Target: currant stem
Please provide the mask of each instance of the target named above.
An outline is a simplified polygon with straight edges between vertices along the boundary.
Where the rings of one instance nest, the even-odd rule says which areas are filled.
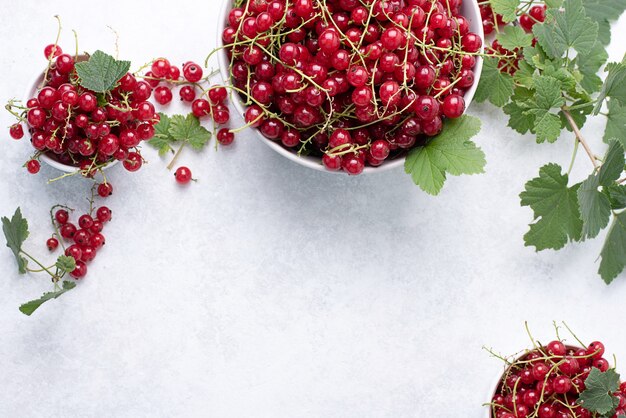
[[[36,259],[32,256],[22,250],[19,252],[28,258],[40,267],[41,267],[42,271],[44,271],[48,273],[53,279],[59,276],[56,276],[58,275],[52,273],[49,269],[42,264]]]
[[[167,169],[170,170],[173,168],[178,158],[186,144],[187,143],[183,142],[168,165],[167,164]]]
[[[594,167],[594,169],[598,167],[597,161],[592,151],[586,141],[582,135],[578,126],[569,111],[563,108],[562,111],[575,134],[578,142],[582,144]]]

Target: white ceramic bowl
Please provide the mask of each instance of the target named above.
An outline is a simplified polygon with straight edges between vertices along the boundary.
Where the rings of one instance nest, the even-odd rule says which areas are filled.
[[[296,151],[284,148],[279,142],[273,141],[264,137],[258,129],[254,129],[257,136],[266,144],[278,153],[300,165],[321,171],[338,174],[347,174],[342,171],[329,171],[324,168],[319,157],[303,156],[298,156]],[[477,0],[464,0],[461,11],[463,15],[469,20],[470,26],[470,31],[478,34],[483,41],[484,46],[484,35],[481,16]],[[217,32],[218,46],[222,46],[222,34],[227,24],[229,11],[231,10],[233,0],[223,0],[218,22]],[[467,90],[464,97],[467,109],[469,108],[477,88],[482,71],[483,61],[481,57],[477,55],[476,64],[474,70],[475,78],[475,82],[473,86]],[[366,166],[363,173],[367,174],[385,171],[394,168],[399,167],[404,165],[405,157],[400,157],[395,159],[386,161],[381,165],[377,167],[370,167]],[[230,83],[230,76],[229,72],[230,62],[224,49],[218,52],[218,59],[221,76],[225,83]],[[233,94],[233,103],[239,114],[243,115],[246,109],[241,99],[238,94]]]
[[[51,157],[45,153],[40,155],[39,159],[54,168],[63,172],[70,173],[74,173],[79,171],[79,167],[64,164]],[[33,81],[29,86],[26,92],[23,102],[24,104],[31,98],[36,97],[37,94],[44,77],[45,69],[33,77]],[[103,170],[111,167],[118,163],[118,160],[113,160],[102,167]],[[77,58],[79,62],[87,59],[86,55],[81,55]]]

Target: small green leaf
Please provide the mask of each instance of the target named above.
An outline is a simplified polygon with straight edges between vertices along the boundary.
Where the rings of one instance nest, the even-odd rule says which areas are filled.
[[[475,97],[476,102],[484,102],[486,99],[496,106],[501,107],[508,103],[513,92],[514,84],[512,76],[506,73],[502,73],[498,68],[498,59],[490,57],[484,60],[482,75]]]
[[[598,24],[586,16],[581,0],[565,0],[562,9],[549,9],[546,14],[546,20],[544,24],[534,26],[533,31],[539,43],[549,56],[553,58],[561,58],[571,47],[581,54],[586,54],[592,49],[598,38]]]
[[[534,130],[536,134],[538,144],[547,141],[551,143],[556,141],[559,137],[562,127],[562,125],[559,116],[542,109],[535,109],[531,111],[535,117]]]
[[[579,400],[579,404],[592,413],[603,415],[607,414],[615,409],[619,403],[619,399],[613,395],[619,388],[620,382],[620,376],[616,373],[614,369],[610,369],[602,373],[599,369],[594,367],[585,381],[585,385],[586,389],[580,395]]]
[[[483,173],[486,162],[484,154],[470,139],[480,131],[480,119],[471,116],[465,115],[457,119],[451,119],[446,122],[441,133],[424,146],[412,149],[407,157],[405,164],[405,172],[411,175],[413,181],[427,193],[437,195],[441,190],[446,179],[446,173],[457,176],[464,174],[474,174]]]
[[[517,16],[517,10],[520,5],[520,0],[491,0],[490,3],[492,8],[495,13],[502,15],[504,21],[508,23],[516,20]]]
[[[525,134],[533,129],[534,131],[535,119],[534,115],[530,114],[525,114],[526,109],[522,108],[515,102],[511,102],[504,106],[503,110],[509,117],[508,126],[521,134]]]
[[[605,64],[608,59],[608,54],[602,44],[598,42],[587,55],[583,55],[579,54],[576,59],[577,65],[582,77],[580,84],[588,93],[594,93],[600,90],[602,86],[602,80],[598,75],[599,69]]]
[[[618,210],[626,208],[626,185],[614,184],[604,188],[603,192],[606,194],[609,199],[611,205],[611,209]]]
[[[603,140],[607,143],[610,139],[615,138],[621,141],[622,145],[626,148],[626,106],[622,106],[617,100],[611,99],[608,103],[608,110],[607,123]]]
[[[609,148],[605,156],[599,172],[599,183],[603,186],[609,186],[619,179],[624,169],[625,163],[624,148],[620,142],[616,140],[611,140],[610,143]]]
[[[152,139],[148,140],[148,144],[155,148],[159,151],[159,155],[162,156],[168,152],[172,150],[171,145],[175,141],[169,133],[170,125],[170,120],[169,116],[163,113],[159,113],[160,118],[159,123],[155,127],[155,133]]]
[[[542,75],[535,79],[535,96],[527,102],[529,107],[525,114],[534,116],[534,126],[533,130],[537,136],[537,142],[540,143],[547,141],[552,143],[558,139],[562,126],[559,117],[550,111],[554,109],[560,109],[565,103],[561,90],[559,81],[554,77]]]
[[[519,68],[514,76],[515,84],[523,86],[527,88],[533,88],[534,86],[535,68],[523,59],[518,64]]]
[[[602,258],[599,269],[599,273],[604,281],[609,284],[622,272],[626,263],[626,210],[615,216],[608,233],[603,247],[600,256]]]
[[[58,269],[64,272],[69,273],[76,269],[76,261],[73,257],[69,256],[62,255],[60,256],[59,256],[55,265]]]
[[[28,302],[20,306],[19,310],[24,314],[29,316],[36,310],[44,303],[50,300],[55,299],[62,295],[68,291],[76,287],[76,283],[68,281],[64,281],[61,289],[57,291],[44,293],[43,296],[38,299]]]
[[[610,42],[610,21],[616,20],[626,9],[626,0],[583,0],[583,4],[587,16],[595,21],[599,24],[599,39],[603,45],[608,45]]]
[[[18,207],[10,220],[6,217],[2,217],[3,231],[7,243],[6,245],[12,250],[18,265],[19,274],[26,274],[26,269],[27,261],[21,254],[22,245],[29,235],[27,220],[23,218],[20,207]]]
[[[536,78],[535,82],[536,96],[536,107],[540,109],[548,110],[556,108],[560,108],[566,103],[562,95],[561,86],[560,82],[554,77],[546,75],[543,75]]]
[[[533,37],[532,34],[526,33],[521,27],[517,26],[506,26],[496,37],[501,46],[507,49],[512,51],[516,48],[523,48],[529,46],[531,46]]]
[[[535,223],[531,224],[529,232],[524,237],[526,246],[534,246],[537,251],[548,249],[560,249],[570,240],[580,241],[582,230],[582,222],[578,204],[577,193],[579,185],[568,188],[568,174],[561,174],[561,167],[556,164],[547,164],[540,169],[539,176],[526,183],[525,191],[520,194],[521,206],[530,206],[534,213]]]
[[[79,82],[81,86],[97,93],[103,93],[112,90],[120,79],[127,73],[130,67],[130,61],[123,61],[117,60],[113,57],[99,50],[92,54],[88,61],[76,63],[75,65],[76,71],[80,79]]]
[[[621,105],[626,105],[626,63],[609,63],[605,70],[608,74],[598,98],[596,106],[594,110],[594,114],[598,114],[600,111],[604,100],[608,97],[613,98],[619,101]]]
[[[211,139],[211,134],[207,129],[200,125],[199,120],[191,113],[185,117],[181,115],[176,115],[172,116],[169,129],[168,128],[169,133],[174,140],[186,142],[195,149],[200,149]]]

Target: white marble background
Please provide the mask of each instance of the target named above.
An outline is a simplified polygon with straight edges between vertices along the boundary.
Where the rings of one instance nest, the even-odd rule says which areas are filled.
[[[250,134],[239,135],[234,146],[221,151],[185,152],[180,160],[190,166],[199,182],[179,188],[154,151],[145,149],[151,164],[132,176],[117,167],[109,171],[116,193],[108,202],[115,215],[106,232],[107,244],[78,288],[27,318],[16,307],[48,289],[49,284],[43,277],[18,277],[9,249],[0,250],[0,417],[161,417],[184,416],[237,417],[480,417],[500,364],[480,348],[486,344],[509,354],[529,345],[522,325],[528,320],[538,338],[550,339],[552,320],[567,320],[585,340],[603,339],[611,351],[626,362],[626,335],[622,323],[626,276],[607,288],[596,275],[601,239],[539,255],[523,245],[522,237],[531,219],[531,210],[519,206],[518,194],[542,164],[551,161],[568,164],[573,143],[569,134],[553,145],[538,145],[508,129],[502,113],[489,106],[473,106],[470,112],[482,118],[485,127],[477,140],[488,156],[487,175],[451,179],[438,199],[423,194],[401,170],[353,178],[311,171],[284,160]],[[138,65],[164,54],[177,63],[190,59],[200,62],[215,45],[218,1],[112,1],[104,2],[3,0],[0,15],[0,98],[21,97],[33,74],[43,65],[42,47],[53,40],[56,30],[53,14],[61,14],[64,23],[63,46],[72,49],[72,27],[79,32],[82,50],[113,49],[114,38],[107,25],[119,31],[121,55]],[[10,215],[19,204],[31,223],[30,250],[43,256],[50,229],[46,211],[57,202],[84,209],[87,184],[77,179],[46,185],[46,179],[56,174],[47,166],[35,178],[19,168],[30,152],[27,142],[13,142],[4,129],[12,122],[8,114],[1,112],[0,215]],[[584,130],[598,151],[602,151],[599,122]],[[582,155],[575,167],[576,180],[589,173],[589,163]],[[624,43],[614,42],[609,50],[613,59],[621,58],[626,50]],[[615,25],[614,39],[626,37],[626,17]]]

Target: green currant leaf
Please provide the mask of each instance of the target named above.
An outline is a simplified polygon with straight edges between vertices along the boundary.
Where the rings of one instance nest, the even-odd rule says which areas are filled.
[[[535,68],[522,59],[518,64],[519,67],[514,76],[515,85],[516,84],[530,89],[534,87]]]
[[[517,19],[517,10],[520,5],[520,0],[491,0],[490,3],[492,8],[495,13],[502,15],[504,21],[508,23],[513,21]]]
[[[498,59],[491,57],[485,59],[481,79],[475,97],[476,102],[483,102],[488,99],[492,104],[500,107],[506,104],[509,100],[513,92],[514,83],[511,75],[501,72],[498,68]]]
[[[160,156],[164,155],[172,150],[171,143],[176,142],[169,133],[170,125],[170,120],[169,116],[163,113],[159,113],[160,118],[159,122],[155,127],[155,133],[152,139],[150,139],[147,143],[153,147],[158,150]]]
[[[624,170],[625,164],[624,147],[618,140],[613,139],[609,141],[609,148],[604,158],[603,163],[599,171],[599,184],[605,187],[611,185],[619,179]]]
[[[484,154],[470,139],[480,131],[480,122],[478,118],[466,115],[459,118],[446,121],[442,132],[431,140],[424,146],[415,148],[410,151],[405,162],[405,172],[410,174],[414,182],[427,193],[434,195],[439,194],[446,179],[446,174],[457,176],[464,174],[476,174],[484,172],[484,167],[486,163]]]
[[[68,256],[63,255],[59,256],[55,264],[56,267],[60,270],[66,273],[69,273],[73,271],[76,267],[76,261],[73,257],[69,256]]]
[[[526,109],[521,107],[515,102],[511,102],[504,106],[503,110],[509,117],[508,126],[521,134],[525,134],[530,131],[534,131],[535,119],[534,115],[530,114],[525,114]]]
[[[534,131],[537,137],[537,143],[542,143],[546,141],[553,143],[559,138],[562,127],[561,121],[558,115],[551,113],[548,111],[540,109],[533,109],[527,112],[534,115],[535,119],[534,126]]]
[[[585,381],[585,385],[586,389],[580,395],[579,400],[579,404],[592,413],[603,415],[607,414],[615,409],[619,403],[619,399],[613,395],[619,388],[620,382],[620,376],[616,373],[614,369],[610,369],[602,373],[599,369],[594,367]]]
[[[581,0],[565,0],[562,9],[549,9],[546,13],[546,20],[544,24],[533,26],[533,32],[538,42],[548,55],[553,58],[561,58],[571,47],[581,54],[587,54],[595,44],[598,37],[598,24],[586,16]]]
[[[70,290],[76,287],[76,283],[68,281],[64,281],[61,289],[53,292],[48,292],[43,294],[43,296],[38,299],[28,302],[20,306],[19,310],[24,314],[29,316],[36,310],[44,303],[50,300],[55,299],[59,297]]]
[[[610,42],[610,22],[616,20],[626,9],[626,0],[583,0],[583,5],[587,16],[595,21],[599,24],[599,40],[604,45],[608,45]]]
[[[75,68],[80,79],[79,84],[86,89],[91,90],[97,93],[103,93],[114,89],[117,83],[128,71],[131,65],[130,61],[123,61],[117,60],[113,57],[99,50],[92,54],[88,61],[76,63]]]
[[[608,64],[605,70],[608,74],[600,93],[594,112],[597,115],[600,111],[604,100],[608,97],[618,100],[622,105],[626,105],[626,63],[612,63]]]
[[[618,138],[626,149],[626,106],[622,106],[617,100],[611,99],[608,103],[608,110],[607,123],[604,136],[604,141],[607,142],[613,138]]]
[[[10,220],[6,217],[2,217],[1,219],[3,226],[3,231],[6,241],[6,245],[10,248],[14,255],[18,265],[19,274],[26,274],[26,269],[27,261],[21,254],[22,245],[29,235],[27,220],[23,218],[20,207],[18,207]]]
[[[550,111],[554,109],[560,109],[565,103],[561,90],[559,81],[553,77],[543,75],[535,78],[535,96],[527,102],[529,107],[525,112],[526,115],[533,115],[535,119],[533,131],[537,136],[537,142],[541,143],[546,141],[553,142],[559,137],[562,127],[560,119],[558,115]]]
[[[172,116],[168,132],[174,140],[186,142],[192,147],[196,149],[202,149],[205,144],[211,139],[211,133],[201,125],[198,119],[191,113],[185,117],[181,115],[176,115]]]
[[[532,41],[533,37],[532,34],[526,33],[521,27],[517,26],[506,26],[496,37],[501,46],[507,49],[512,51],[516,48],[522,48],[527,47],[532,45]]]
[[[530,225],[530,231],[524,236],[526,246],[534,246],[537,251],[548,249],[559,249],[565,246],[569,240],[579,241],[582,233],[582,222],[578,205],[577,192],[580,185],[578,184],[568,188],[568,174],[562,174],[560,165],[551,163],[542,167],[539,172],[539,177],[533,179],[526,183],[525,191],[520,194],[521,206],[530,206],[534,213],[535,222]]]
[[[592,105],[587,106],[574,109],[570,109],[569,112],[572,117],[576,123],[577,126],[582,127],[586,123],[587,117],[592,111]],[[569,123],[562,111],[559,114],[561,121],[562,128],[564,128],[571,132],[574,130]],[[584,101],[577,101],[572,104],[572,106],[576,106],[581,104],[588,103]]]
[[[581,216],[583,221],[582,239],[591,238],[595,238],[599,233],[603,229],[608,225],[611,213],[611,205],[608,197],[603,193],[599,191],[600,183],[599,176],[595,174],[591,174],[581,185],[578,191],[578,200],[580,207]]]
[[[611,206],[611,210],[618,210],[626,208],[626,185],[620,184],[614,184],[604,188],[603,192],[606,194],[609,199]]]
[[[599,273],[604,281],[609,284],[622,272],[626,263],[626,210],[615,216],[608,233],[603,247],[600,256],[602,258],[599,269]]]
[[[596,44],[588,54],[583,55],[579,54],[576,59],[578,69],[582,76],[580,84],[588,93],[594,93],[599,91],[602,86],[602,80],[598,75],[599,69],[605,64],[608,59],[608,54],[603,46],[598,41]]]

